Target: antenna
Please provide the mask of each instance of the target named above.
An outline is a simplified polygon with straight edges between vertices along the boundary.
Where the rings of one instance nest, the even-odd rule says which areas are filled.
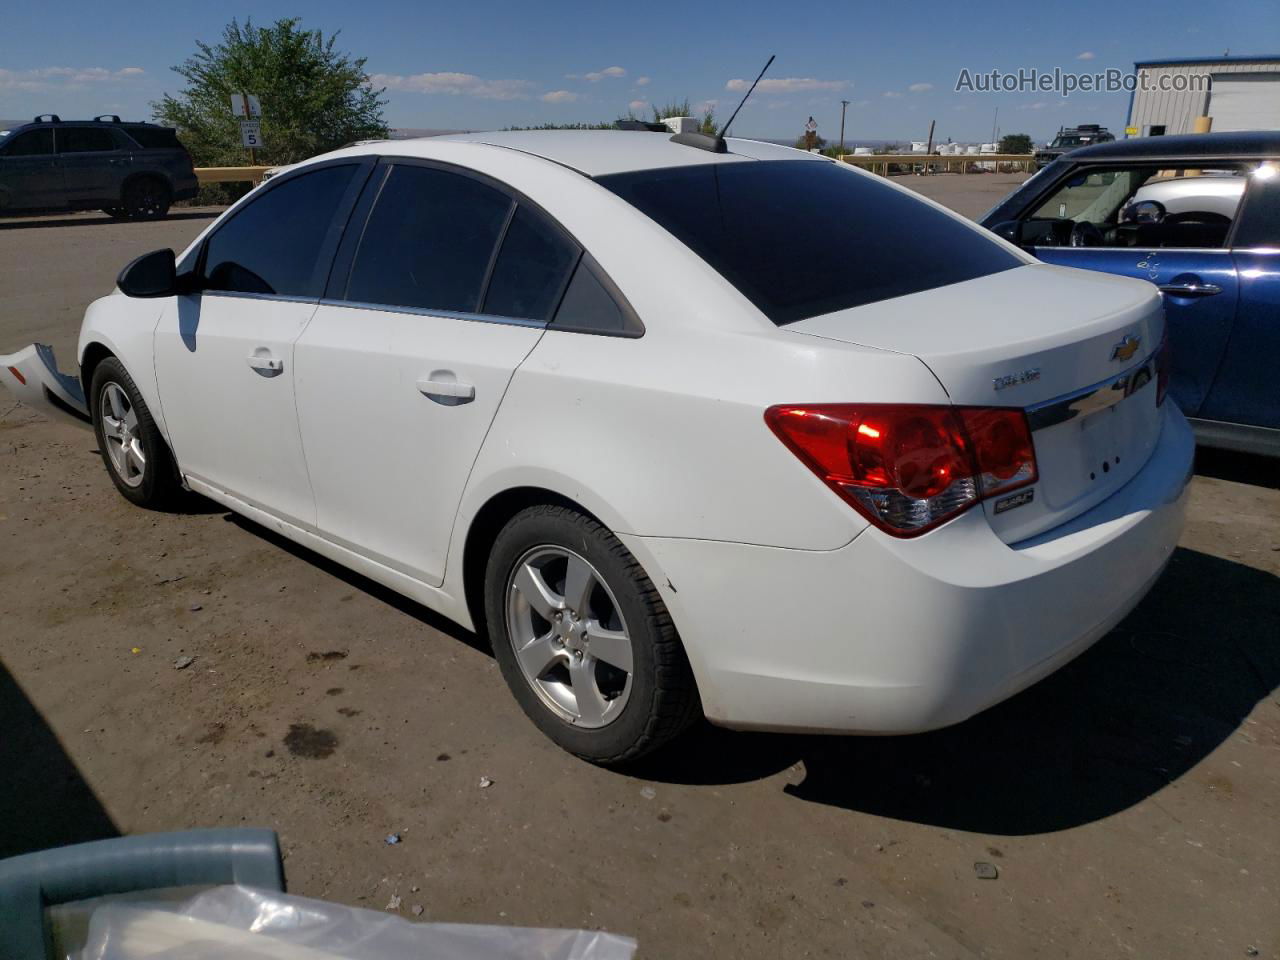
[[[732,123],[764,74],[777,56],[772,54],[766,63],[740,103],[718,134],[721,139],[725,137]]]

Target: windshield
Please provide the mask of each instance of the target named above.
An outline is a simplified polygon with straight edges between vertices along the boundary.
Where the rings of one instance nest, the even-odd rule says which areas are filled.
[[[1016,267],[1024,263],[984,232],[877,178],[819,160],[711,163],[603,176],[596,181],[640,210],[682,241],[779,325],[835,311],[957,283]]]

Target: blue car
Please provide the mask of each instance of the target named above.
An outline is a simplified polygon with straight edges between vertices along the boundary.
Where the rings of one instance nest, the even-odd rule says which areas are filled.
[[[981,219],[983,225],[1047,262],[1147,279],[1163,291],[1173,358],[1170,392],[1191,422],[1202,445],[1280,456],[1280,207],[1280,132],[1244,132],[1143,138],[1103,143],[1073,151],[1042,169]]]

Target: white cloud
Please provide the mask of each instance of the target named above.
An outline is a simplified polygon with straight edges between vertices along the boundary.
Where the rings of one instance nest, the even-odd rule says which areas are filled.
[[[1095,59],[1096,57],[1095,53],[1088,51],[1083,51],[1075,59],[1086,61]]]
[[[896,91],[885,91],[883,95],[885,98],[889,98],[894,99],[903,97],[903,93]]]
[[[641,99],[634,99],[628,105],[630,110],[634,113],[647,112],[649,109],[650,105],[648,101]]]
[[[646,86],[651,82],[651,78],[648,76],[638,76],[635,81],[636,86]]]
[[[576,74],[570,74],[566,75],[566,79],[584,79],[589,82],[596,83],[608,78],[619,78],[627,76],[627,72],[622,66],[610,66],[598,71],[590,72],[580,76]]]
[[[580,98],[579,94],[564,89],[545,92],[540,95],[539,99],[545,102],[552,103],[563,103],[574,102]]]
[[[1039,101],[1028,104],[1020,105],[1017,109],[1024,110],[1040,110],[1045,108],[1050,105],[1044,101]]]
[[[28,92],[43,92],[63,88],[81,88],[92,85],[108,84],[136,78],[147,73],[144,69],[137,67],[126,67],[115,70],[98,67],[78,67],[53,66],[18,71],[0,68],[0,90],[14,90]]]
[[[785,78],[767,78],[760,81],[756,88],[757,92],[769,94],[789,94],[807,91],[839,91],[847,86],[846,81],[822,80],[813,78],[787,77]],[[750,88],[750,82],[739,77],[727,81],[725,89],[729,91],[744,92]]]
[[[915,83],[908,86],[908,91],[914,93],[922,93],[933,89],[933,85],[930,83]]]
[[[455,72],[439,72],[410,75],[373,74],[370,81],[374,87],[383,87],[396,91],[467,96],[483,99],[504,100],[518,100],[529,99],[529,81],[509,79],[485,79],[471,74]]]
[[[709,110],[713,110],[719,105],[720,101],[717,99],[708,99],[703,101],[695,108],[697,113],[704,113]]]

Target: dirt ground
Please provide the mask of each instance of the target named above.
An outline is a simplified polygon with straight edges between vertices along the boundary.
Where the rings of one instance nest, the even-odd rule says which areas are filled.
[[[623,774],[577,762],[544,740],[518,710],[481,642],[430,613],[203,501],[178,514],[133,509],[112,489],[89,433],[39,420],[0,393],[0,856],[84,839],[197,826],[266,825],[281,833],[291,891],[382,910],[398,895],[401,914],[426,920],[600,928],[639,937],[642,957],[1211,957],[1280,956],[1280,471],[1272,461],[1205,455],[1194,480],[1189,525],[1167,574],[1124,625],[1056,676],[962,726],[923,737],[884,739],[763,736],[702,729],[666,756]],[[208,211],[187,211],[159,224],[115,224],[95,215],[0,223],[0,351],[45,339],[70,358],[82,311],[130,257],[162,245],[182,246],[208,222]],[[921,187],[972,216],[1010,187],[993,177],[931,178]],[[997,879],[978,879],[975,863],[994,865]]]

